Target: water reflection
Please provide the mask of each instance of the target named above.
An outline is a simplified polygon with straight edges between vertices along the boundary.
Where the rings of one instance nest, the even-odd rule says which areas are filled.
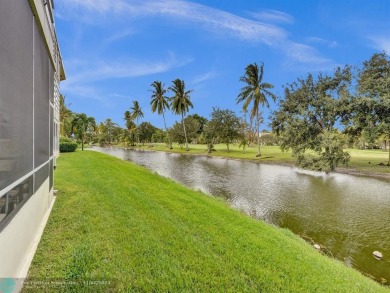
[[[295,233],[320,244],[338,259],[378,279],[384,278],[390,282],[390,181],[364,177],[359,177],[342,174],[325,175],[321,173],[304,171],[289,167],[259,164],[244,161],[205,157],[185,156],[160,152],[97,148],[97,150],[143,165],[163,176],[171,178],[185,185],[212,195],[223,197],[234,207],[252,216],[291,230]],[[376,250],[381,251],[386,258],[382,261],[375,260],[371,253]]]

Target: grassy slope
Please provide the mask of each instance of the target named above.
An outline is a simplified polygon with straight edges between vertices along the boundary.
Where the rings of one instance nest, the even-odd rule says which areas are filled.
[[[245,153],[238,146],[230,145],[230,151],[228,154],[226,145],[222,144],[217,144],[215,147],[216,151],[211,154],[212,156],[216,156],[241,159],[246,159],[261,162],[281,164],[294,164],[294,159],[291,155],[291,151],[287,152],[282,152],[279,146],[261,146],[262,157],[256,158],[257,150],[257,146],[247,147]],[[351,171],[379,173],[385,173],[390,174],[390,167],[386,166],[380,166],[377,164],[382,163],[387,164],[388,158],[388,152],[381,150],[363,150],[350,149],[346,150],[351,154],[351,159],[348,167]],[[136,148],[155,150],[189,154],[200,154],[207,155],[206,146],[204,145],[190,145],[190,151],[186,152],[184,148],[180,149],[179,145],[174,145],[174,149],[170,150],[163,144],[156,143],[151,147],[147,145],[141,147],[137,146]]]
[[[248,217],[228,207],[225,202],[188,189],[165,178],[160,177],[139,166],[102,154],[89,151],[64,154],[59,158],[55,186],[59,190],[57,200],[29,272],[31,279],[56,278],[71,280],[84,279],[111,279],[114,290],[149,291],[191,291],[272,292],[276,291],[305,292],[389,292],[381,286],[335,260],[323,256],[289,231],[276,228]],[[101,287],[93,288],[93,292],[108,290]],[[83,288],[76,287],[79,293]]]

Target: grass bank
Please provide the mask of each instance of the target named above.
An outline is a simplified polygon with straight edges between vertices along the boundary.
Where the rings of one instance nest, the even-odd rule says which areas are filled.
[[[218,144],[214,146],[216,151],[209,154],[207,152],[207,147],[204,145],[190,145],[190,150],[186,152],[185,148],[181,148],[177,145],[172,149],[167,148],[165,144],[157,143],[152,144],[146,144],[142,146],[136,146],[135,148],[186,154],[193,155],[209,155],[219,157],[223,157],[235,159],[241,159],[273,164],[293,165],[295,161],[292,155],[291,151],[287,152],[282,152],[279,146],[262,146],[261,148],[262,156],[256,158],[257,150],[257,146],[249,147],[246,148],[245,153],[238,146],[232,145],[230,147],[230,152],[227,152],[226,144]],[[388,152],[381,150],[365,150],[347,149],[351,156],[350,162],[347,166],[343,166],[336,171],[344,173],[378,176],[390,178],[390,166],[381,166],[380,163],[387,164],[388,158]]]
[[[30,280],[55,279],[68,281],[65,291],[84,292],[107,292],[111,291],[142,292],[184,292],[188,291],[215,292],[390,292],[383,287],[343,264],[322,255],[304,241],[287,230],[277,228],[246,216],[230,207],[224,202],[188,188],[154,174],[142,167],[93,151],[78,151],[60,156],[55,174],[55,187],[58,191],[56,202],[29,272]],[[25,288],[25,292],[37,292],[36,289]]]

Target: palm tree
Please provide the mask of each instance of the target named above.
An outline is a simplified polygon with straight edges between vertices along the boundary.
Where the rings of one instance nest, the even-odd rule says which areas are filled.
[[[263,82],[264,64],[261,62],[260,69],[256,63],[250,64],[245,68],[245,75],[240,78],[240,81],[245,82],[247,85],[242,88],[236,100],[237,104],[244,101],[243,109],[246,113],[248,107],[251,103],[253,104],[251,114],[251,119],[255,119],[255,125],[257,132],[257,136],[258,150],[257,157],[261,156],[260,147],[260,122],[262,118],[259,110],[259,106],[265,106],[269,107],[269,103],[267,99],[267,96],[272,98],[273,102],[276,100],[276,96],[268,90],[274,87],[272,84]]]
[[[124,120],[126,121],[126,125],[128,137],[130,141],[132,146],[134,146],[135,141],[134,136],[135,129],[137,128],[135,122],[134,124],[133,118],[129,110],[124,113]]]
[[[138,144],[140,143],[139,138],[138,120],[140,118],[144,117],[144,115],[142,111],[140,106],[139,105],[138,101],[133,101],[133,106],[129,109],[132,110],[131,117],[136,120],[137,130],[137,140]]]
[[[96,126],[95,118],[91,117],[89,117],[84,113],[80,114],[76,114],[72,122],[72,131],[76,136],[77,138],[81,140],[82,144],[82,152],[84,149],[84,144],[87,131],[91,131],[95,130]]]
[[[169,148],[172,149],[172,144],[166,124],[165,115],[164,116],[165,110],[167,107],[169,109],[168,97],[164,95],[168,92],[165,88],[164,90],[164,85],[159,81],[155,81],[150,85],[153,87],[151,99],[152,99],[150,103],[151,107],[151,109],[153,113],[157,111],[159,115],[162,114],[163,116],[164,123],[166,132],[167,132],[168,142]]]
[[[193,108],[193,104],[190,100],[190,96],[188,95],[193,91],[191,90],[185,91],[185,84],[183,80],[177,79],[173,81],[172,80],[173,86],[169,87],[169,91],[170,89],[174,94],[174,96],[170,99],[172,99],[171,108],[174,113],[178,115],[181,114],[182,118],[182,123],[185,137],[186,147],[186,151],[189,151],[186,130],[184,120],[184,116],[189,110],[189,106]]]
[[[61,123],[60,130],[60,135],[69,137],[72,130],[71,129],[72,115],[72,111],[66,106],[70,106],[66,104],[66,98],[61,93],[59,97],[60,109],[60,125]]]

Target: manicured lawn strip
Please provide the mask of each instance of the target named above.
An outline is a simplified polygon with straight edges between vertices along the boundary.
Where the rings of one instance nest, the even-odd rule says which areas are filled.
[[[213,156],[231,158],[249,160],[264,163],[284,164],[293,165],[295,161],[292,155],[291,151],[286,152],[282,152],[279,146],[261,146],[262,157],[256,158],[257,150],[257,146],[247,147],[244,155],[242,148],[240,148],[236,145],[230,145],[230,151],[228,154],[226,145],[222,144],[216,144],[214,147],[216,151],[209,154],[207,154],[207,145],[193,144],[189,145],[190,151],[186,152],[185,148],[181,148],[174,143],[172,151],[166,145],[161,143],[152,143],[154,144],[137,145],[134,149],[144,149],[194,155],[209,155]],[[340,166],[340,167],[349,169],[352,171],[372,173],[383,173],[390,174],[390,167],[386,166],[380,166],[379,163],[387,164],[388,158],[388,151],[378,150],[365,150],[347,149],[351,156],[350,162],[347,167],[345,166]]]
[[[89,151],[78,151],[60,156],[55,174],[55,188],[59,190],[56,202],[29,272],[31,280],[47,279],[84,280],[113,280],[110,285],[93,288],[93,292],[117,291],[176,292],[281,292],[389,292],[385,288],[343,264],[322,255],[288,230],[280,229],[251,218],[231,208],[223,201],[186,188],[170,180],[154,174],[142,167],[100,153]],[[80,292],[91,289],[85,284],[85,288],[74,286],[65,290]]]

